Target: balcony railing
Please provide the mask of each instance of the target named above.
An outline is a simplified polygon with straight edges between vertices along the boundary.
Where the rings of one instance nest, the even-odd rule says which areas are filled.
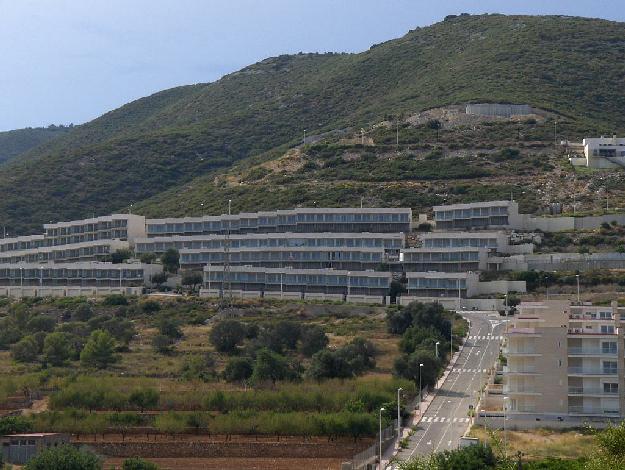
[[[536,330],[537,329],[528,327],[526,328],[514,327],[508,329],[507,334],[536,334]]]
[[[569,413],[576,414],[597,414],[610,415],[614,415],[618,416],[620,414],[620,410],[616,409],[606,409],[598,407],[587,407],[583,406],[568,406]]]
[[[512,367],[508,366],[504,366],[503,368],[503,372],[506,373],[513,373],[511,374],[520,373],[536,373],[536,367],[534,366]]]
[[[610,368],[603,368],[581,367],[568,367],[568,374],[595,375],[617,375],[617,370]]]
[[[532,405],[518,405],[514,408],[511,408],[507,409],[507,412],[524,412],[531,413],[536,411],[536,407]]]
[[[618,390],[607,390],[599,388],[569,387],[568,390],[569,395],[597,395],[614,396],[618,396]]]
[[[617,334],[616,330],[615,330],[611,332],[604,332],[592,329],[578,328],[569,328],[568,330],[568,334],[573,335],[597,335],[610,336],[614,336]]]
[[[568,347],[568,355],[607,355],[612,356],[617,355],[617,349],[609,349],[582,347]]]
[[[540,393],[536,388],[530,387],[522,387],[508,386],[504,386],[503,389],[503,394],[516,393],[541,394]]]
[[[503,354],[518,355],[522,355],[526,354],[530,355],[534,354],[538,354],[535,349],[527,348],[509,348],[505,347],[507,348],[503,348]]]
[[[613,317],[605,318],[601,318],[597,316],[593,316],[589,314],[569,314],[569,319],[576,320],[607,321],[613,320]]]

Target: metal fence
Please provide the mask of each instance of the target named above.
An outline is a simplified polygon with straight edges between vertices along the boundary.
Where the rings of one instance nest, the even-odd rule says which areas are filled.
[[[352,470],[359,470],[373,468],[378,458],[379,451],[380,433],[376,434],[375,443],[363,451],[353,456],[352,461]],[[397,434],[397,420],[393,420],[392,424],[382,430],[381,439],[382,437],[382,451],[383,453],[392,445]]]

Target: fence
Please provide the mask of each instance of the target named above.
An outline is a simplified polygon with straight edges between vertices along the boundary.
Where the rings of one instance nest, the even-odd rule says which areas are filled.
[[[375,443],[368,448],[358,454],[354,455],[351,462],[350,470],[368,470],[373,468],[378,458],[379,450],[380,434],[377,433]],[[381,439],[382,437],[382,450],[383,454],[387,450],[389,446],[393,445],[394,440],[397,435],[397,420],[393,420],[392,424],[382,430]]]

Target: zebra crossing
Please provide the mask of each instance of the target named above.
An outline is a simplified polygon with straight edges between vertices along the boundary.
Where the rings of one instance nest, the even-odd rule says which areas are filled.
[[[467,339],[470,340],[502,340],[503,338],[503,336],[499,336],[488,335],[484,336],[468,336]]]
[[[488,372],[488,369],[483,369],[477,368],[473,369],[469,368],[455,368],[451,370],[451,372],[464,373],[484,373]]]
[[[470,418],[466,417],[462,418],[454,417],[455,418],[445,417],[440,417],[424,416],[421,421],[425,423],[469,423]]]

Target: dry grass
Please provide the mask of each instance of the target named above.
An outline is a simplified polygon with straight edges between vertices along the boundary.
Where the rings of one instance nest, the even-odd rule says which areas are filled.
[[[529,460],[537,460],[549,457],[565,459],[575,459],[589,456],[595,447],[594,439],[592,435],[573,430],[561,430],[536,429],[524,431],[507,431],[508,452],[513,454],[520,450]],[[483,442],[492,443],[491,437],[486,429],[475,425],[470,432],[471,436],[479,438]],[[503,433],[498,431],[499,438],[503,440]]]

